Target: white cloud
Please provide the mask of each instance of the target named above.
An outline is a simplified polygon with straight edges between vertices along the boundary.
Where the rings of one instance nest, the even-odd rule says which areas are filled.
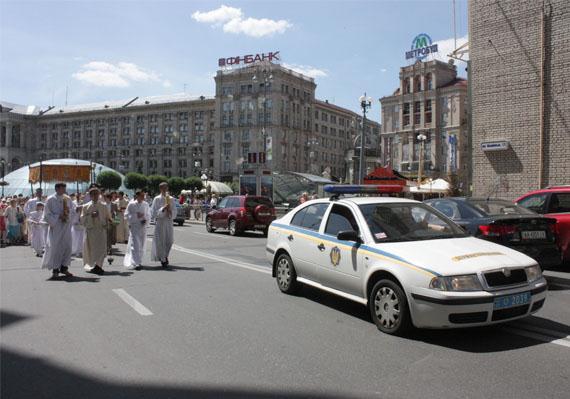
[[[116,87],[120,88],[127,87],[134,82],[151,82],[162,83],[164,87],[170,87],[171,83],[167,80],[163,80],[158,73],[150,70],[146,70],[132,63],[125,62],[121,62],[114,64],[102,61],[93,61],[86,64],[82,65],[80,70],[72,75],[75,79],[91,85],[105,87]]]
[[[242,33],[248,36],[259,38],[265,36],[270,36],[276,33],[283,33],[292,26],[287,20],[278,20],[278,21],[265,18],[259,19],[253,18],[241,19],[237,18],[229,21],[223,27],[224,32],[238,34]]]
[[[211,11],[205,12],[196,11],[192,14],[192,18],[198,22],[205,23],[217,24],[235,19],[240,19],[243,14],[241,9],[223,5],[217,9]]]
[[[312,66],[304,65],[292,64],[282,63],[281,65],[286,68],[302,74],[313,78],[324,77],[328,76],[327,70],[317,68]]]
[[[468,36],[457,38],[457,47],[454,46],[454,38],[450,38],[442,40],[436,41],[435,40],[434,44],[438,44],[438,52],[433,54],[433,58],[441,61],[448,62],[449,60],[448,55],[453,52],[457,48],[468,42]],[[462,57],[465,59],[469,59],[468,54],[466,54]]]
[[[285,20],[276,20],[265,18],[258,19],[256,18],[245,18],[241,9],[223,5],[217,9],[206,12],[197,11],[192,14],[192,18],[198,22],[203,23],[210,23],[214,28],[223,24],[223,31],[227,33],[238,34],[244,34],[248,36],[258,38],[266,36],[270,36],[276,33],[283,33],[293,25]]]

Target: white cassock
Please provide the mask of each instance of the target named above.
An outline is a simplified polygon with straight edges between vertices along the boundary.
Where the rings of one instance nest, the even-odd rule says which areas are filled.
[[[123,263],[126,268],[132,269],[142,264],[142,260],[144,255],[146,238],[147,226],[149,225],[151,218],[149,205],[144,201],[140,203],[133,199],[128,205],[125,211],[125,219],[129,229],[129,235],[126,255],[125,255]]]
[[[107,227],[111,216],[106,205],[100,202],[90,202],[83,207],[80,219],[81,224],[85,227],[85,234],[83,250],[83,261],[85,270],[90,271],[97,265],[103,268],[104,260],[107,254]],[[98,212],[97,216],[93,216],[94,211]]]
[[[129,228],[127,221],[125,217],[125,210],[129,203],[126,199],[116,199],[115,203],[117,207],[117,215],[119,219],[119,223],[116,227],[116,237],[117,243],[123,243],[128,240],[129,235],[128,226]]]
[[[84,238],[85,232],[85,228],[80,223],[81,209],[75,201],[76,206],[76,210],[73,215],[72,220],[72,254],[76,256],[81,256],[83,251]]]
[[[72,250],[71,227],[71,216],[75,211],[75,206],[69,196],[53,194],[47,199],[44,210],[44,221],[49,225],[45,251],[42,262],[42,269],[49,269],[51,270],[58,269],[62,266],[69,267],[71,260]],[[65,222],[59,218],[66,213]]]
[[[47,229],[47,224],[43,220],[43,211],[34,211],[29,214],[28,220],[30,224],[30,232],[32,236],[31,242],[31,246],[35,252],[39,255],[43,254],[45,246],[45,240],[46,236],[45,233]]]
[[[169,195],[170,211],[166,211],[167,200],[165,196],[159,195],[154,198],[151,209],[152,217],[156,220],[151,252],[151,260],[163,262],[168,256],[173,243],[173,221],[176,211],[175,199]]]
[[[33,235],[33,231],[29,217],[32,212],[36,211],[36,206],[38,202],[41,202],[41,199],[36,198],[32,198],[27,201],[24,207],[24,212],[26,216],[27,220],[26,222],[28,225],[28,241],[31,245]]]

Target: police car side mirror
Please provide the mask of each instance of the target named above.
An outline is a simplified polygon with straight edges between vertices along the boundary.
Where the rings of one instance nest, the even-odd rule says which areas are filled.
[[[357,232],[353,230],[347,230],[345,231],[340,231],[337,235],[337,239],[341,241],[347,241],[360,242],[360,238],[358,232]]]
[[[211,208],[212,209],[214,210],[218,208],[217,207],[216,205],[212,205]]]

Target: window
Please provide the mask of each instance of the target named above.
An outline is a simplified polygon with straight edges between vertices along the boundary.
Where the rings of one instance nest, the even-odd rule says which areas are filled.
[[[217,208],[221,209],[225,208],[227,204],[230,197],[224,197],[217,206]]]
[[[570,193],[552,193],[548,208],[548,213],[570,213]]]
[[[432,123],[432,107],[431,100],[426,100],[424,106],[424,111],[425,113],[424,118],[424,122],[427,126],[428,125]]]
[[[324,214],[328,207],[328,203],[322,203],[318,204],[310,205],[298,212],[293,218],[291,224],[308,229],[318,231]]]
[[[433,82],[432,75],[433,74],[429,73],[425,76],[426,84],[426,90],[432,90],[433,88]]]
[[[403,125],[406,126],[410,124],[410,103],[404,103],[403,106]]]
[[[325,230],[325,234],[331,235],[336,237],[340,231],[359,231],[357,223],[351,210],[344,206],[334,204],[329,215]]]
[[[517,202],[519,206],[520,205],[535,212],[543,214],[544,213],[546,198],[547,200],[547,194],[546,193],[540,194],[531,195]]]

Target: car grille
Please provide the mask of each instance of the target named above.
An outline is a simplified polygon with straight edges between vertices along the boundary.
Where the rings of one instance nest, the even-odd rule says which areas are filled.
[[[471,313],[453,313],[449,315],[449,322],[456,324],[465,324],[472,323],[485,322],[487,319],[488,312],[475,312]]]
[[[511,273],[507,276],[501,271],[496,271],[485,273],[484,274],[485,279],[489,287],[495,288],[498,287],[514,285],[528,282],[527,279],[526,273],[524,269],[509,269]]]
[[[492,321],[496,321],[503,320],[519,316],[524,315],[528,312],[529,306],[528,304],[526,305],[511,308],[495,310],[492,315]]]

